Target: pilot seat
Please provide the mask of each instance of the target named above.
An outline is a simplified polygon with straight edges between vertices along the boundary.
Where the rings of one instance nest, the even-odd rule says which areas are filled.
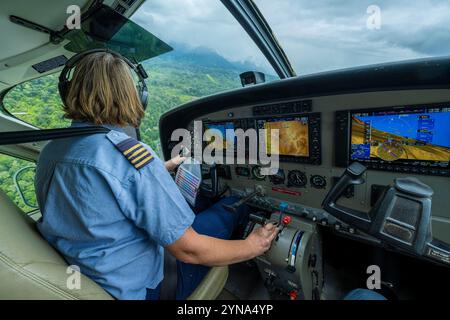
[[[40,234],[35,225],[35,221],[26,215],[4,192],[0,190],[0,299],[27,300],[67,300],[105,300],[114,299],[105,290],[87,277],[81,274],[80,289],[71,289],[66,285],[71,273],[65,260],[47,242]],[[224,287],[228,277],[228,267],[213,267],[208,273],[193,293],[189,296],[189,300],[209,300],[216,299]],[[176,275],[176,271],[173,267],[174,259],[166,258],[166,276],[168,284],[163,282],[163,287],[169,288],[168,291],[174,291],[176,284],[173,280]],[[172,294],[162,293],[162,298],[171,298]]]

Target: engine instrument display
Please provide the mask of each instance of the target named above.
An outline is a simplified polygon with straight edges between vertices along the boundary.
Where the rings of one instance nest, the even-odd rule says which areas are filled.
[[[277,129],[279,133],[279,154],[288,156],[305,157],[309,157],[309,139],[308,135],[309,129],[308,118],[306,115],[305,117],[287,118],[263,120],[259,127],[267,130],[267,153],[271,154],[271,136],[276,132],[272,129]]]
[[[276,117],[260,119],[256,119],[256,125],[259,130],[264,129],[266,130],[265,136],[266,140],[266,154],[272,154],[272,138],[276,138],[276,130],[278,130],[278,153],[280,160],[285,161],[299,162],[315,164],[320,164],[321,160],[320,131],[320,113],[310,113],[312,114],[299,115],[287,117]]]

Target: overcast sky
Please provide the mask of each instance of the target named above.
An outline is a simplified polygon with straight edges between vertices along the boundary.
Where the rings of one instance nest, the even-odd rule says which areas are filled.
[[[450,0],[444,0],[313,0],[254,0],[271,26],[298,74],[305,74],[353,66],[431,56],[450,55]],[[182,43],[194,47],[205,47],[210,48],[231,61],[250,61],[259,66],[267,72],[267,64],[261,53],[219,0],[148,0],[133,17],[135,21],[165,41],[171,43]],[[369,5],[376,5],[380,10],[379,21],[374,11],[367,13]],[[372,23],[368,28],[367,19]]]

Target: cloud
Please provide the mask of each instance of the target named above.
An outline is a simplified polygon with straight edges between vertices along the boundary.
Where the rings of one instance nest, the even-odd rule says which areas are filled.
[[[131,19],[166,42],[173,44],[184,44],[192,48],[203,47],[211,49],[230,61],[243,62],[250,62],[272,73],[272,69],[257,47],[219,0],[148,0]]]
[[[419,1],[399,0],[313,0],[254,0],[268,21],[299,75],[304,74],[361,65],[448,54],[450,50],[450,25],[447,21],[450,14],[450,2],[446,0],[423,0]],[[173,43],[183,43],[193,47],[207,47],[231,61],[251,61],[267,72],[270,68],[259,50],[219,0],[148,0],[132,18],[166,42]],[[368,15],[366,11],[369,5],[377,5],[381,11],[381,28],[377,30],[369,30],[366,26]]]

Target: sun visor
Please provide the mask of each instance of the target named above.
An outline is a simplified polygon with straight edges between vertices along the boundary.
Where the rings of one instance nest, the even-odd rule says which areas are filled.
[[[68,32],[64,35],[64,38],[71,41],[63,47],[70,52],[79,53],[88,50],[98,48],[107,48],[117,52],[133,61],[141,62],[168,52],[173,50],[173,48],[143,28],[106,5],[102,5],[94,12],[87,17],[82,19],[81,25],[81,29],[75,29]]]

